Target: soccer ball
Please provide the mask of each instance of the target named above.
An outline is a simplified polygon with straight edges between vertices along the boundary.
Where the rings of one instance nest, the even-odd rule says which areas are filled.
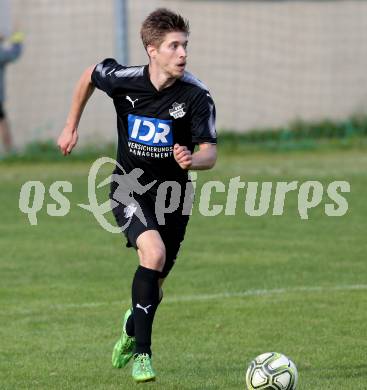
[[[283,354],[272,352],[264,353],[255,358],[250,364],[247,370],[246,377],[246,383],[249,390],[294,390],[297,388],[298,376],[297,368],[293,362]]]

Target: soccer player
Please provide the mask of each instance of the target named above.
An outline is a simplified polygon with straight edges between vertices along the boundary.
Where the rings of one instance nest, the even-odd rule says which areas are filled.
[[[16,32],[10,37],[9,41],[10,45],[6,45],[5,38],[0,35],[0,135],[6,152],[11,152],[13,148],[12,138],[5,112],[4,108],[5,100],[5,71],[6,67],[9,63],[14,61],[18,59],[21,55],[24,37],[24,34],[20,32]]]
[[[132,282],[132,308],[127,310],[122,321],[122,333],[113,350],[112,359],[113,367],[122,368],[133,358],[132,377],[137,382],[154,381],[156,376],[151,363],[151,337],[154,315],[163,295],[162,284],[172,268],[185,233],[189,215],[184,206],[188,180],[188,170],[200,170],[211,169],[216,161],[216,139],[214,103],[206,86],[191,74],[185,71],[189,30],[188,21],[181,16],[162,7],[150,14],[142,24],[141,37],[149,59],[149,65],[128,67],[120,65],[113,59],[106,59],[100,63],[87,69],[83,74],[76,87],[66,125],[59,138],[58,145],[64,155],[70,154],[77,142],[78,136],[77,128],[84,108],[95,87],[102,90],[113,99],[117,115],[118,139],[117,164],[111,186],[111,200],[130,199],[124,185],[130,181],[116,179],[117,175],[126,175],[134,185],[127,190],[136,189],[132,203],[119,205],[112,209],[118,226],[122,227],[127,240],[127,245],[136,249],[140,261]],[[168,181],[182,184],[179,204],[175,211],[165,214],[165,223],[161,224],[156,214],[159,191],[159,186]],[[168,192],[163,200],[163,209],[170,200]],[[135,211],[140,209],[144,218]],[[137,176],[141,181],[136,183]]]

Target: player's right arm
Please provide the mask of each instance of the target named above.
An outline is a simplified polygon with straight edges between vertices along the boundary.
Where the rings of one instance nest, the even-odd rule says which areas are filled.
[[[78,140],[78,126],[84,109],[95,88],[91,78],[95,65],[94,65],[87,68],[83,73],[76,86],[73,94],[71,106],[64,129],[62,131],[58,139],[57,143],[63,155],[69,155],[76,144]]]

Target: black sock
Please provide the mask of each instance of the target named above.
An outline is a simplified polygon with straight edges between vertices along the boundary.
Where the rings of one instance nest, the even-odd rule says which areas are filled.
[[[148,353],[151,357],[151,340],[152,326],[156,309],[159,301],[159,290],[158,281],[160,272],[158,271],[139,266],[135,274],[132,286],[132,297],[133,311],[134,329],[136,344],[134,353]]]
[[[133,311],[128,318],[128,319],[126,323],[126,332],[130,337],[134,337],[135,336],[134,323],[134,318]],[[162,295],[159,298],[158,305],[158,307],[161,302],[163,298],[163,290],[159,290],[162,291]]]
[[[132,313],[128,318],[127,322],[126,323],[126,332],[129,336],[133,337],[135,336],[134,323],[134,318],[133,311]],[[163,290],[159,290],[162,292],[162,294],[159,298],[158,305],[158,307],[161,302],[163,298],[163,294]]]

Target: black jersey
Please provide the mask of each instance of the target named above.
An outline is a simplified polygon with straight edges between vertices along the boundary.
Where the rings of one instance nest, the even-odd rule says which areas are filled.
[[[106,59],[96,66],[92,74],[92,82],[98,88],[106,92],[113,100],[117,115],[118,140],[117,161],[127,173],[136,168],[143,168],[142,182],[173,180],[180,181],[187,181],[187,171],[181,169],[173,157],[173,146],[177,143],[186,147],[193,152],[195,144],[206,143],[216,143],[215,116],[215,108],[214,103],[205,85],[188,72],[171,86],[160,91],[155,88],[150,80],[148,66],[125,67],[119,64],[113,59]]]

